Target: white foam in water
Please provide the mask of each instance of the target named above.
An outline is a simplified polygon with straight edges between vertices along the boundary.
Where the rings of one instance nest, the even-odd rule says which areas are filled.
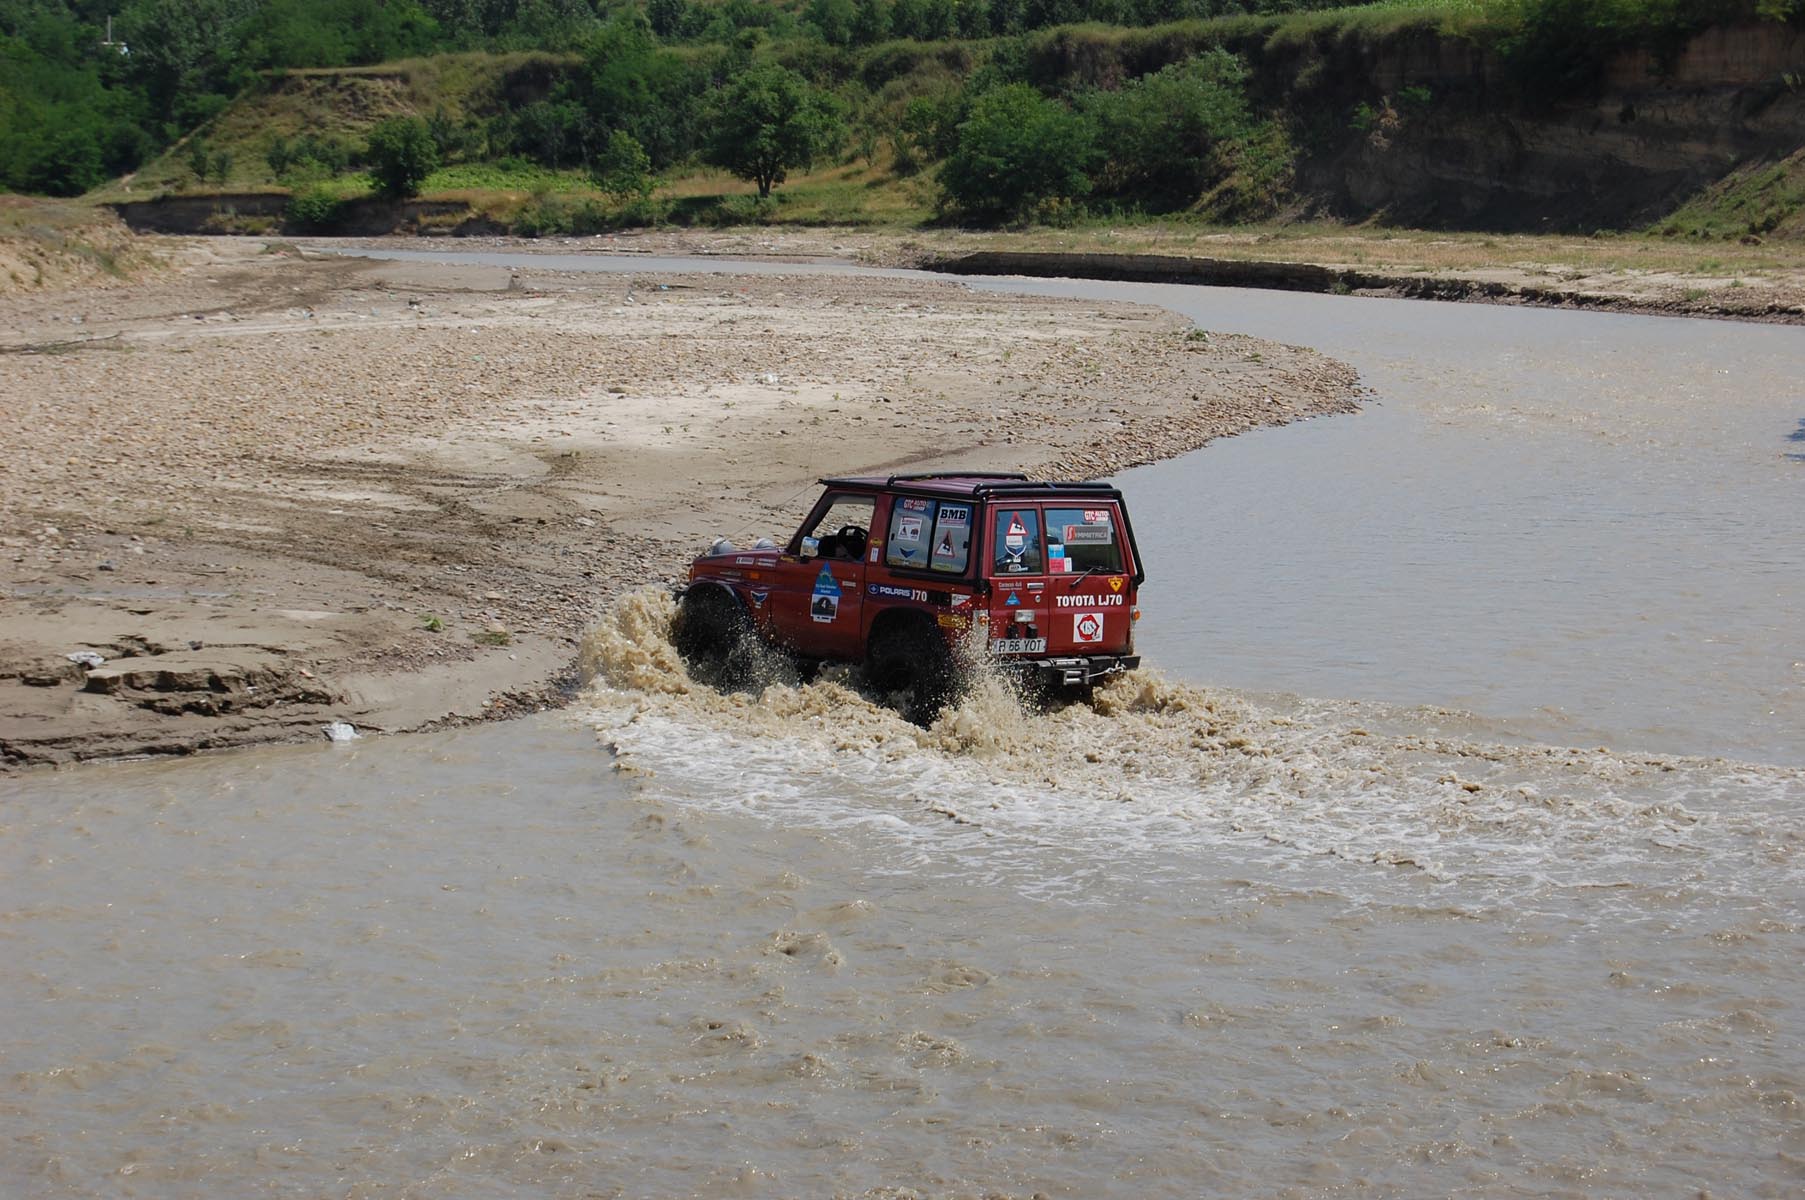
[[[1624,756],[1602,751],[1468,741],[1437,729],[1459,715],[1320,702],[1263,702],[1138,671],[1098,689],[1092,703],[1027,713],[996,680],[984,680],[925,731],[855,690],[852,673],[830,673],[812,685],[775,684],[758,695],[723,695],[689,680],[668,642],[670,597],[647,592],[626,599],[591,636],[587,657],[595,676],[586,713],[619,757],[655,794],[681,804],[746,812],[761,819],[828,830],[855,827],[896,842],[892,870],[946,870],[1076,898],[1102,873],[1120,873],[1120,859],[1184,861],[1334,880],[1342,892],[1402,876],[1473,903],[1525,903],[1548,889],[1655,886],[1707,879],[1724,896],[1798,887],[1805,771],[1696,759]]]

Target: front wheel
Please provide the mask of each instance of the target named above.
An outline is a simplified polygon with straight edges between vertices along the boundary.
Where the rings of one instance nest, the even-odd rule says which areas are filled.
[[[756,637],[745,609],[738,600],[720,588],[710,586],[686,591],[678,608],[673,633],[673,644],[694,678],[728,691],[749,688],[756,674]]]
[[[925,623],[913,622],[888,626],[873,636],[867,658],[867,675],[877,691],[891,697],[906,718],[925,727],[932,722],[953,696],[957,680],[954,659],[940,631]]]

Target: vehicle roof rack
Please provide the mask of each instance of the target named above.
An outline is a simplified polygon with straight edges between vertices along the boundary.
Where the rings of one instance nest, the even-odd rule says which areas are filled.
[[[849,478],[825,477],[818,482],[830,486],[894,487],[911,484],[928,484],[945,481],[956,483],[970,481],[970,493],[974,498],[991,495],[1045,491],[1120,495],[1119,490],[1108,480],[1074,481],[1039,481],[1017,472],[948,471],[889,475],[880,482],[878,477]]]
[[[1017,472],[947,471],[903,474],[893,474],[888,477],[887,486],[892,486],[899,482],[922,481],[942,479],[960,479],[964,478],[988,480],[1003,480],[1024,481],[1028,478],[1025,474]]]

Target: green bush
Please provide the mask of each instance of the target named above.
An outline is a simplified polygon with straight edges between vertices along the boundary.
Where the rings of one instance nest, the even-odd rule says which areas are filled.
[[[417,117],[395,117],[382,121],[371,132],[368,144],[368,156],[371,173],[381,194],[392,199],[404,199],[418,194],[420,185],[438,165],[438,150],[426,123]]]
[[[1096,188],[1098,194],[1136,201],[1153,212],[1185,208],[1226,174],[1229,150],[1248,132],[1251,122],[1244,86],[1248,72],[1238,59],[1224,51],[1214,50],[1133,81],[1116,92],[1091,92],[1082,101],[1096,126],[1103,157]]]
[[[959,125],[957,147],[941,167],[940,182],[945,203],[972,217],[1023,219],[1046,201],[1078,199],[1090,190],[1089,169],[1097,157],[1094,129],[1084,117],[1022,83],[993,89],[974,100],[969,117]]]
[[[621,205],[649,196],[654,184],[649,156],[637,140],[623,130],[615,130],[610,133],[592,173],[597,187]]]
[[[290,224],[311,232],[326,232],[335,228],[342,216],[344,203],[340,197],[320,186],[314,186],[292,195],[286,207],[285,216]]]

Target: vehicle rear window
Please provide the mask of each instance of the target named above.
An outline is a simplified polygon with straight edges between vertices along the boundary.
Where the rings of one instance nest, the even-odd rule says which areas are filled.
[[[1031,507],[998,507],[995,512],[995,526],[993,546],[993,572],[1000,574],[1040,574],[1044,572],[1038,510]]]
[[[940,502],[936,519],[931,566],[933,570],[948,573],[962,573],[967,569],[972,521],[972,510],[969,504]]]
[[[928,500],[911,497],[898,497],[894,505],[884,560],[890,566],[961,575],[968,566],[972,512],[970,504]]]
[[[1123,559],[1113,509],[1053,508],[1045,509],[1047,525],[1047,564],[1049,573],[1080,573],[1090,570],[1117,573],[1123,571]]]

